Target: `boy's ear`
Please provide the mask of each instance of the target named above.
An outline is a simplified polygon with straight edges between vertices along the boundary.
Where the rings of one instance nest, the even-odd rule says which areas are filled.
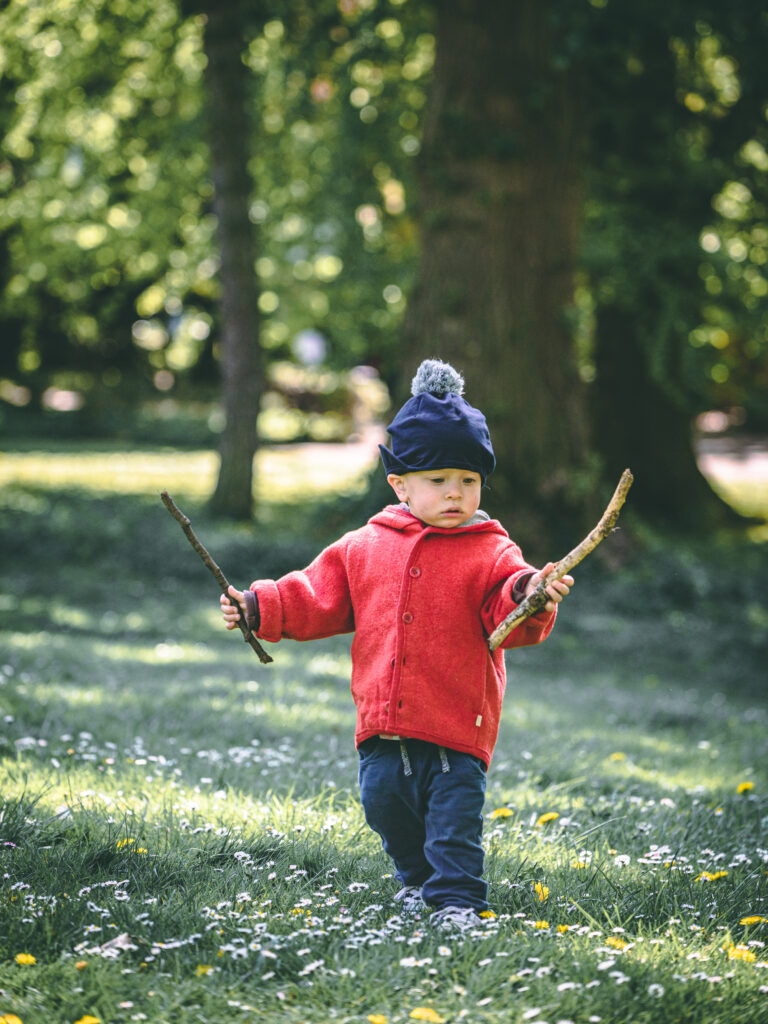
[[[407,490],[405,486],[405,482],[402,476],[395,474],[387,474],[387,480],[400,501],[407,501]]]

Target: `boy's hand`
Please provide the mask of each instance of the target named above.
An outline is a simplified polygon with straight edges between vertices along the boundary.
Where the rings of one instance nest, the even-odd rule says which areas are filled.
[[[246,611],[245,600],[243,592],[230,585],[228,591],[228,595],[222,594],[220,598],[221,609],[227,630],[236,629],[241,615],[245,616]]]
[[[569,574],[549,584],[545,589],[549,599],[543,608],[549,612],[554,611],[556,604],[560,602],[567,596],[574,584],[574,579]],[[526,598],[532,594],[554,567],[554,563],[550,562],[530,578],[527,582],[524,595]]]

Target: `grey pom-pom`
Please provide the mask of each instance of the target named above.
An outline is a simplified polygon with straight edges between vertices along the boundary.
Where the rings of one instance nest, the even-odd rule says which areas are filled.
[[[412,381],[411,392],[414,396],[425,392],[437,395],[452,393],[463,396],[465,383],[462,376],[451,365],[440,360],[428,359],[421,363]]]

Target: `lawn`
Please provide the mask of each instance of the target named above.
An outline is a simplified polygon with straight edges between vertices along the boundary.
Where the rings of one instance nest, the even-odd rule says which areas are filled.
[[[313,481],[295,452],[275,453],[265,461],[262,510],[253,528],[208,519],[202,505],[212,470],[204,453],[92,451],[61,443],[53,454],[19,452],[0,455],[0,716],[0,1021],[54,1024],[289,1022],[591,1022],[648,1024],[768,1021],[768,703],[765,684],[768,546],[730,540],[682,547],[648,538],[619,570],[589,559],[549,641],[508,655],[509,685],[500,741],[489,777],[485,840],[493,915],[468,936],[445,935],[423,916],[403,920],[390,903],[397,884],[357,802],[348,638],[270,646],[275,662],[263,667],[244,643],[220,625],[216,587],[156,495],[168,488],[228,576],[238,584],[305,564],[326,538],[321,474]],[[343,486],[359,486],[356,466]]]

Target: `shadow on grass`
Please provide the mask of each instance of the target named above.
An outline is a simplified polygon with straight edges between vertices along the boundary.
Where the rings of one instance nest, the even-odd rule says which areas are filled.
[[[87,492],[8,487],[0,500],[0,531],[5,577],[0,589],[2,668],[6,753],[28,736],[45,740],[40,757],[84,757],[96,765],[116,749],[109,771],[137,775],[124,759],[145,760],[136,748],[171,763],[184,782],[302,792],[330,777],[351,788],[355,782],[354,711],[349,693],[349,638],[275,646],[276,664],[263,668],[238,636],[224,633],[217,611],[218,588],[156,497],[95,497]],[[613,575],[598,563],[583,566],[554,633],[544,645],[508,654],[509,686],[493,777],[502,789],[522,769],[538,792],[586,773],[592,793],[641,785],[661,796],[671,788],[700,786],[714,794],[740,771],[767,763],[764,674],[768,612],[759,584],[768,569],[767,549],[747,545],[705,549],[647,548]],[[209,519],[202,508],[189,505],[196,531],[233,582],[242,584],[257,576],[274,576],[307,563],[322,544],[317,510],[268,509],[268,520],[279,512],[280,530],[239,526]],[[66,754],[75,741],[55,737],[91,735],[83,750]],[[619,749],[628,760],[606,766],[605,758]],[[727,757],[710,758],[721,739],[728,747]],[[537,769],[534,774],[520,752],[527,751]]]

